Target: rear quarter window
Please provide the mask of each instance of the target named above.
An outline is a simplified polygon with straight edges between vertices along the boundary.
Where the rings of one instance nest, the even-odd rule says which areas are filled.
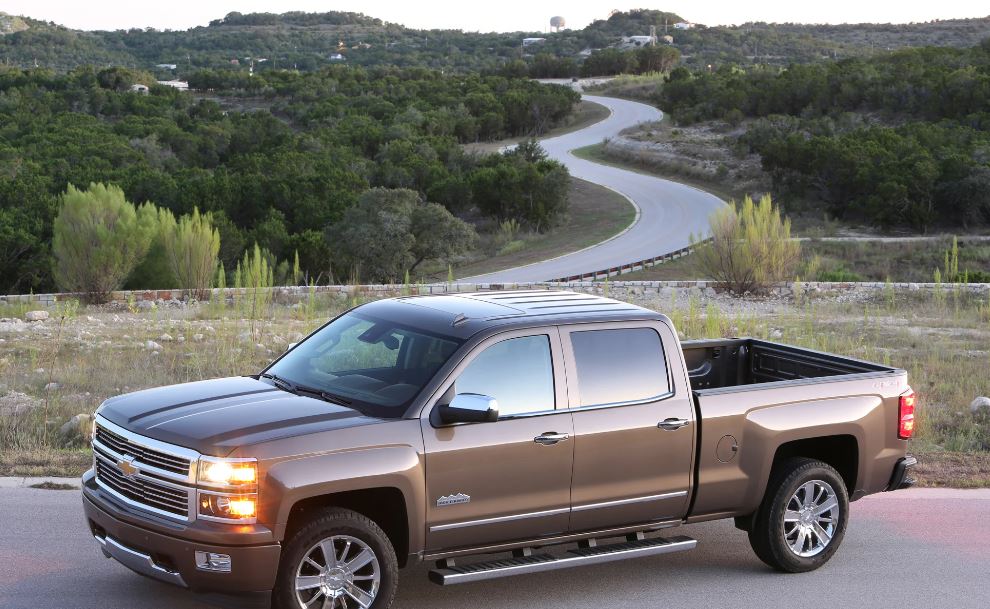
[[[571,332],[569,336],[574,353],[580,406],[583,407],[646,401],[669,393],[670,389],[668,374],[660,337],[656,331],[650,328],[622,328]]]

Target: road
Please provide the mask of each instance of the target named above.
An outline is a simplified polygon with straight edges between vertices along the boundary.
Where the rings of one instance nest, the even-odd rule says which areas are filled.
[[[698,235],[707,233],[708,217],[724,203],[719,198],[690,186],[577,158],[569,151],[601,142],[605,138],[614,136],[627,127],[663,118],[660,111],[646,104],[606,97],[584,95],[583,99],[606,106],[612,112],[609,117],[584,129],[541,141],[549,156],[565,164],[573,176],[611,188],[629,198],[638,208],[637,218],[626,231],[600,244],[553,259],[498,272],[460,279],[466,282],[483,283],[536,282],[605,269],[671,252],[687,246],[692,233]]]
[[[830,563],[816,572],[788,576],[767,570],[751,553],[744,534],[725,521],[681,527],[676,531],[699,539],[698,549],[690,552],[445,588],[427,582],[425,564],[402,571],[396,609],[517,609],[531,607],[554,609],[677,607],[756,609],[783,608],[902,609],[943,607],[984,609],[989,606],[990,532],[984,521],[990,510],[990,489],[964,491],[927,489],[913,489],[868,497],[852,505],[850,525],[842,547]],[[4,609],[207,609],[193,594],[140,577],[102,556],[83,525],[79,491],[51,491],[17,488],[0,490],[0,512],[5,530],[0,538],[0,606]]]

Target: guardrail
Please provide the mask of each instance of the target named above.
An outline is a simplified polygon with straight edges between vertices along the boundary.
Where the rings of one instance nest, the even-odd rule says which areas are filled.
[[[653,267],[659,264],[663,264],[690,254],[698,246],[708,241],[706,240],[674,251],[669,253],[615,267],[548,280],[552,283],[565,283],[575,281],[595,281],[600,278],[616,276]]]

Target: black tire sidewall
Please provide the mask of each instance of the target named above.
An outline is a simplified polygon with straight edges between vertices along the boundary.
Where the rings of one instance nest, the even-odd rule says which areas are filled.
[[[359,539],[370,547],[378,560],[381,576],[379,591],[370,609],[386,609],[392,605],[398,582],[398,563],[393,547],[386,534],[371,520],[355,512],[333,509],[321,513],[295,533],[283,548],[275,589],[273,593],[273,609],[298,609],[294,586],[296,571],[305,553],[320,541],[333,535],[345,535]]]

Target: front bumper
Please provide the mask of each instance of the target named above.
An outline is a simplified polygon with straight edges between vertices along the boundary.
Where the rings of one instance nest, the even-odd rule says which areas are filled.
[[[915,485],[917,480],[909,476],[909,470],[917,464],[917,459],[913,456],[907,455],[899,460],[895,465],[888,487],[884,490],[891,491],[909,488]]]
[[[83,478],[83,504],[88,526],[106,556],[112,557],[137,573],[198,592],[243,597],[244,601],[269,599],[275,581],[281,550],[280,544],[271,540],[271,532],[259,525],[220,525],[202,522],[183,526],[174,522],[156,521],[116,502],[96,485],[89,472]],[[231,559],[231,571],[226,573],[205,571],[196,567],[195,551],[228,554]],[[239,540],[247,541],[245,545],[231,543]]]

